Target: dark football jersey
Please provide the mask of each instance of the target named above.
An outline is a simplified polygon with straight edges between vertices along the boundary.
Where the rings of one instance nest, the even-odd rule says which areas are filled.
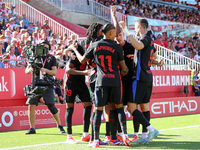
[[[80,63],[76,56],[74,52],[73,53],[72,51],[71,56],[69,60],[70,61],[68,62],[73,64],[75,69],[78,70],[85,70],[86,66],[86,63],[82,64]],[[73,82],[78,84],[79,83],[84,83],[85,81],[85,75],[75,75],[69,74],[69,76],[68,80],[73,81]],[[78,47],[77,49],[82,56],[84,52],[84,50],[78,43]]]
[[[148,81],[152,82],[153,81],[152,72],[151,73],[150,67],[152,63],[153,58],[153,54],[155,50],[152,39],[151,38],[148,34],[145,34],[140,37],[140,41],[144,44],[144,48],[142,50],[138,50],[137,57],[138,60],[137,63],[135,70],[136,68],[136,79],[142,81]]]
[[[85,57],[89,59],[93,59],[94,58],[95,63],[97,66],[97,73],[96,86],[121,86],[121,82],[119,68],[118,62],[124,60],[122,47],[120,45],[113,41],[108,39],[102,39],[102,40],[92,43],[89,47],[87,51],[84,55]]]
[[[132,79],[134,71],[133,66],[133,59],[127,57],[127,55],[134,54],[135,49],[134,48],[131,44],[126,41],[125,40],[125,44],[122,46],[123,50],[125,63],[129,70],[130,71],[126,74],[128,75],[122,76],[122,80],[128,80]]]

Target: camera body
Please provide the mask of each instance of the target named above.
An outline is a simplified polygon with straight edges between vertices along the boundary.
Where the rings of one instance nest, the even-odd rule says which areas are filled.
[[[40,69],[42,65],[43,61],[42,58],[43,56],[47,56],[48,52],[48,47],[47,49],[44,45],[38,44],[35,46],[29,46],[27,50],[25,52],[28,58],[28,63],[31,64],[32,67],[38,69]]]
[[[40,70],[43,64],[43,60],[42,57],[45,56],[47,57],[48,52],[48,48],[47,48],[43,45],[39,44],[35,46],[31,46],[25,51],[28,58],[28,63],[32,66],[33,70],[32,82],[34,82],[30,85],[26,85],[25,89],[24,87],[24,92],[25,96],[29,97],[32,96],[40,96],[47,91],[49,87],[52,87],[56,85],[60,85],[61,84],[60,80],[56,79],[54,79],[54,77],[47,74],[44,75],[42,79],[36,79],[35,81],[36,70]]]

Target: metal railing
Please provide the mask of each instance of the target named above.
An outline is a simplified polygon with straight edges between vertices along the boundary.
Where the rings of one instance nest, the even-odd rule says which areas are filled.
[[[183,4],[179,4],[172,2],[168,2],[159,0],[140,0],[140,4],[141,3],[144,1],[144,2],[148,2],[150,4],[151,3],[156,6],[156,5],[160,4],[159,5],[169,6],[174,8],[187,9],[191,9],[189,10],[196,9],[197,11],[197,7],[187,5]],[[187,0],[188,4],[190,2]]]
[[[160,68],[161,67],[157,67],[158,70],[159,68],[165,70],[190,70],[191,68],[197,70],[199,70],[200,66],[200,63],[194,60],[180,54],[178,54],[178,53],[166,48],[156,44],[154,44],[154,45],[157,50],[158,59],[161,60],[162,58],[165,63],[165,65],[164,66]]]
[[[111,10],[110,8],[97,2],[93,0],[85,1],[87,0],[43,0],[50,4],[60,9],[61,11],[64,10],[75,12],[91,14],[103,19],[107,21],[111,22],[111,13],[110,15]],[[126,16],[127,15],[117,12],[116,14],[118,21],[127,21]]]
[[[7,7],[11,8],[11,5],[15,5],[16,7],[16,12],[20,15],[22,15],[24,13],[26,14],[27,18],[29,21],[34,23],[35,24],[38,20],[42,26],[45,20],[49,20],[49,25],[51,28],[53,32],[58,33],[61,35],[64,33],[67,33],[68,36],[75,34],[78,40],[79,36],[79,35],[62,25],[49,17],[36,9],[33,7],[20,0],[4,0],[4,4],[5,3]]]

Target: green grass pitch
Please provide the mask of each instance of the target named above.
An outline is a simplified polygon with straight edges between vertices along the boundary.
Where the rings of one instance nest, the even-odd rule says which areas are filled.
[[[131,147],[121,146],[114,146],[108,145],[104,146],[100,146],[100,149],[105,150],[103,149],[114,150],[121,149],[125,150],[127,149],[154,150],[169,149],[174,150],[187,150],[191,149],[196,150],[200,149],[200,114],[191,115],[177,116],[171,117],[155,118],[151,119],[151,124],[155,127],[160,131],[160,135],[150,143],[145,145],[140,145],[132,144]],[[39,150],[86,150],[93,149],[87,147],[88,142],[81,142],[80,139],[82,134],[83,126],[81,125],[73,126],[73,138],[79,143],[76,145],[70,145],[65,143],[66,138],[66,134],[59,134],[58,129],[54,128],[36,129],[37,134],[33,135],[24,135],[25,131],[20,131],[0,132],[0,150],[4,149],[5,150],[10,149]],[[132,139],[133,128],[132,121],[127,121],[127,126],[130,139]],[[101,123],[101,133],[100,137],[104,137],[105,131],[105,123]],[[101,139],[104,140],[104,138]]]

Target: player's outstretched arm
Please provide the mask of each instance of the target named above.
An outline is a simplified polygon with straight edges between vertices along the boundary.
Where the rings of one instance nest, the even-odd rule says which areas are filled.
[[[91,71],[92,70],[76,70],[76,69],[72,63],[67,63],[66,66],[66,70],[65,70],[67,74],[76,75],[90,75]]]
[[[82,65],[84,63],[87,62],[88,59],[80,54],[73,44],[71,44],[67,49],[70,51],[74,51],[74,53],[75,53],[77,58]]]
[[[142,50],[144,48],[144,44],[140,41],[139,41],[131,36],[124,21],[120,21],[119,24],[123,30],[123,31],[129,40],[133,47],[137,50]]]
[[[116,12],[118,8],[118,6],[117,5],[113,5],[111,8],[111,14],[114,24],[114,25],[116,29],[116,36],[121,32],[121,28],[120,27],[116,16]]]

